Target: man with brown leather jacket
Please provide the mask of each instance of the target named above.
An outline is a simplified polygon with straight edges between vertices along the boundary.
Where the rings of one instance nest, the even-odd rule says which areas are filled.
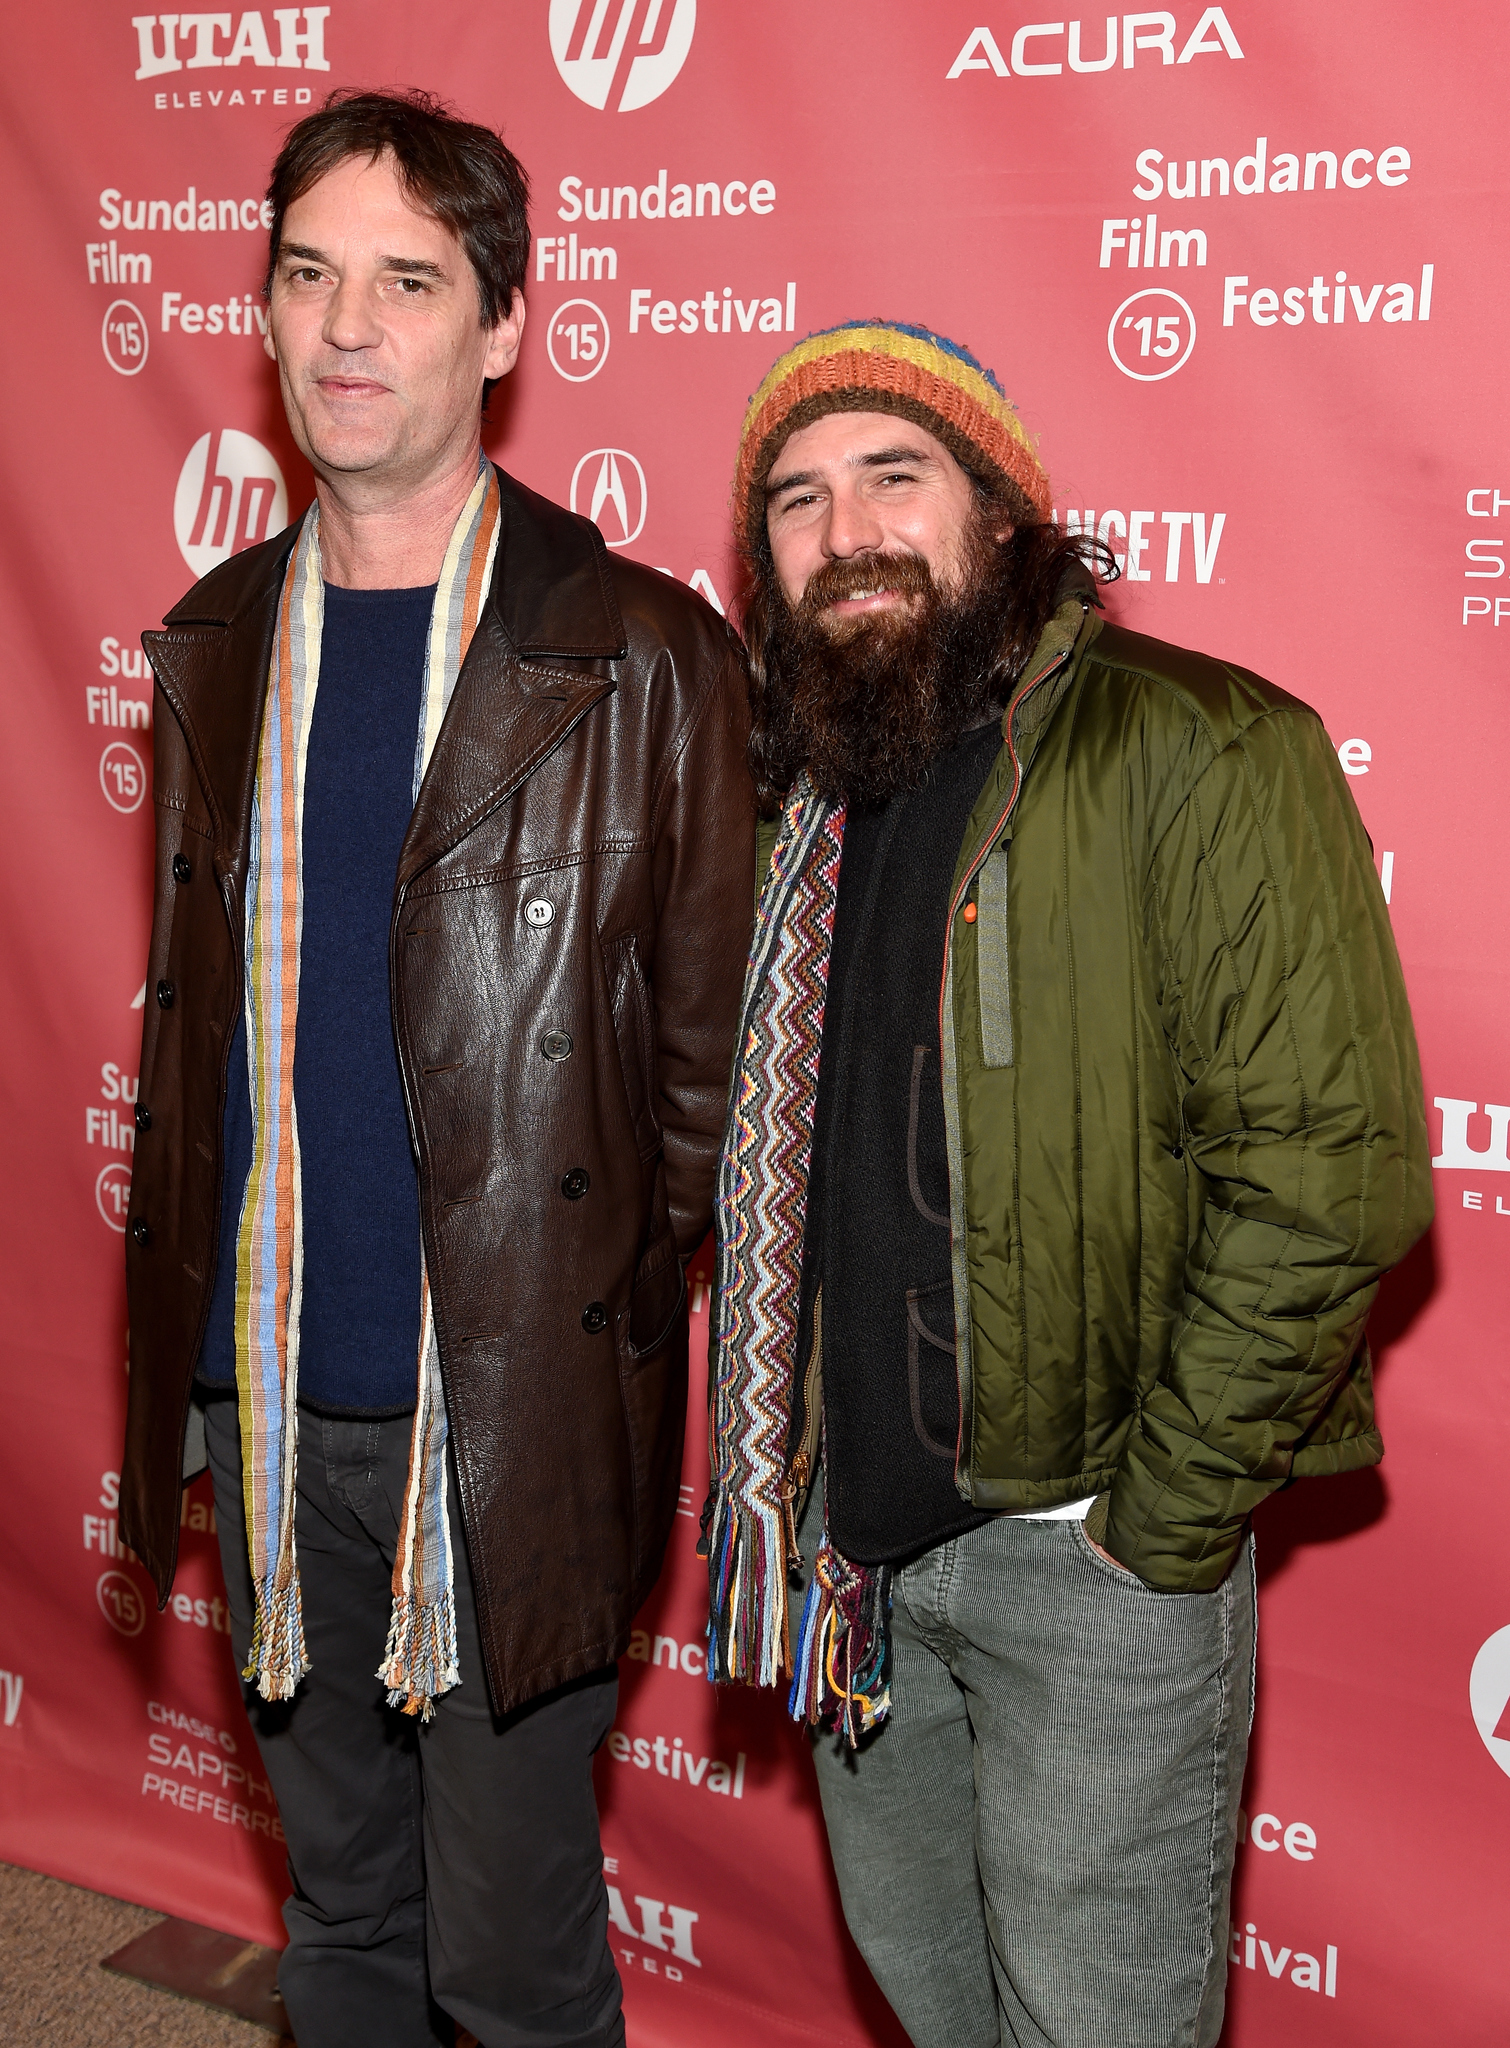
[[[752,898],[753,812],[744,762],[745,681],[737,642],[690,592],[606,553],[597,530],[520,487],[481,458],[480,403],[519,353],[528,244],[525,174],[499,140],[415,95],[340,95],[293,130],[273,170],[268,340],[293,434],[316,472],[317,500],[295,528],[213,570],[146,640],[156,679],[156,890],[128,1258],[132,1370],[121,1528],[168,1599],[184,1475],[212,1466],[235,1648],[292,1853],[282,1993],[302,2048],[410,2048],[467,2027],[489,2048],[622,2042],[590,1765],[615,1711],[614,1661],[658,1569],[677,1500],[687,1357],[684,1263],[706,1231]]]

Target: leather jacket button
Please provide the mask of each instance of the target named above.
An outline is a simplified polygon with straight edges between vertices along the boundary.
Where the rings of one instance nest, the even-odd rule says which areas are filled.
[[[167,980],[160,980],[156,986],[156,998],[160,1007],[165,1010],[170,1009],[174,1003],[176,991],[173,983]]]
[[[544,1034],[540,1041],[540,1051],[546,1059],[557,1062],[566,1060],[573,1053],[573,1041],[569,1033],[558,1029],[554,1029]]]
[[[190,882],[192,875],[192,869],[190,861],[181,852],[174,856],[172,863],[172,873],[175,881],[181,884]]]
[[[145,1246],[150,1240],[151,1233],[148,1225],[143,1219],[139,1218],[131,1223],[131,1234],[133,1239],[138,1245]]]
[[[552,922],[555,912],[553,904],[548,899],[534,899],[525,904],[523,915],[526,923],[533,927],[542,928]]]
[[[590,1334],[599,1333],[607,1326],[608,1314],[605,1304],[601,1302],[592,1302],[584,1309],[581,1319],[583,1329]]]
[[[138,1132],[145,1132],[150,1129],[152,1121],[150,1111],[146,1105],[138,1103],[135,1108],[134,1115],[135,1127]]]
[[[560,1184],[562,1195],[569,1200],[580,1200],[590,1188],[590,1177],[587,1171],[579,1167],[569,1170],[564,1176]]]

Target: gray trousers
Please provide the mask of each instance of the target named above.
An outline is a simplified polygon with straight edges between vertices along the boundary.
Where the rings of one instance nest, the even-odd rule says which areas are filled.
[[[1237,1814],[1252,1715],[1256,1612],[1251,1538],[1226,1582],[1212,1594],[1159,1595],[1091,1550],[1079,1522],[1000,1518],[928,1552],[894,1576],[892,1715],[852,1754],[827,1734],[813,1745],[819,1789],[847,1921],[861,1952],[916,2048],[1211,2048],[1221,2029],[1225,1995],[1228,1903]],[[800,1536],[809,1566],[822,1528],[817,1488]]]

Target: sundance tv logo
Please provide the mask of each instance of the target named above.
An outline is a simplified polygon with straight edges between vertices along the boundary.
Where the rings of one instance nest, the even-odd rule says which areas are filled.
[[[222,429],[218,434],[207,432],[192,447],[180,473],[174,499],[174,530],[180,550],[193,575],[200,578],[229,557],[278,533],[287,522],[287,492],[279,467],[271,453],[253,437],[236,429]]]
[[[674,83],[690,50],[696,22],[696,0],[550,0],[549,31],[552,52],[561,78],[576,97],[595,109],[631,112],[652,103]]]

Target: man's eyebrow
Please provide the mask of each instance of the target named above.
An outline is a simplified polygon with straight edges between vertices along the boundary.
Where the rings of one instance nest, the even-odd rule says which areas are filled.
[[[875,468],[901,463],[918,465],[934,463],[936,459],[928,450],[915,446],[899,445],[850,458],[852,467]],[[821,480],[818,471],[793,472],[767,482],[765,497],[769,501],[787,490],[808,485]]]
[[[413,259],[390,254],[381,258],[381,267],[387,270],[415,276],[428,277],[440,282],[450,282],[450,273],[441,266],[431,261],[420,259]]]
[[[380,267],[389,271],[430,278],[440,282],[450,282],[450,274],[441,266],[431,261],[395,255],[386,255],[380,259]],[[318,263],[333,268],[331,258],[314,246],[283,242],[279,257]]]
[[[855,466],[878,467],[899,463],[921,464],[934,462],[936,458],[927,450],[918,446],[899,445],[894,447],[865,454],[854,459]]]

